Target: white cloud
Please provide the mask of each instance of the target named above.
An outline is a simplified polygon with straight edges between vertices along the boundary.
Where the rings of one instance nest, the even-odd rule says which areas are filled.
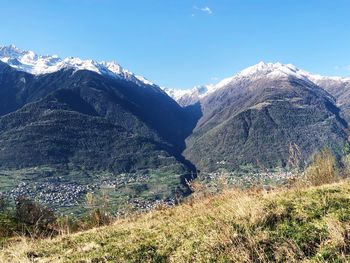
[[[345,69],[349,71],[350,71],[350,65],[346,66],[345,65]]]
[[[210,7],[207,6],[201,7],[194,6],[193,8],[200,11],[205,13],[209,15],[213,14],[213,12]]]
[[[213,14],[212,10],[207,6],[200,9],[200,10],[207,13],[211,15],[212,14]]]

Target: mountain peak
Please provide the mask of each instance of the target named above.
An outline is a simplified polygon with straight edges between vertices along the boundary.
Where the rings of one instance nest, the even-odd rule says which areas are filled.
[[[252,80],[260,78],[266,78],[273,79],[293,77],[307,81],[310,81],[311,74],[307,72],[302,70],[291,64],[283,64],[279,62],[273,63],[266,63],[262,61],[257,64],[244,69],[233,76],[228,78],[224,79],[215,85],[215,90],[219,89],[233,82],[238,81],[246,80],[247,79]]]
[[[6,57],[17,58],[19,56],[24,54],[26,52],[16,47],[15,45],[11,44],[12,45],[4,46],[0,46],[0,57]]]
[[[312,82],[318,85],[322,81],[326,81],[349,82],[350,80],[349,78],[337,77],[330,77],[312,74],[297,67],[292,64],[284,64],[279,62],[273,63],[267,63],[262,61],[243,70],[230,77],[226,78],[215,84],[194,87],[193,89],[185,90],[180,91],[171,89],[165,89],[166,92],[173,98],[181,104],[184,99],[191,102],[199,100],[213,92],[229,85],[234,85],[235,83],[239,83],[243,81],[253,81],[259,79],[270,79],[293,78],[300,79],[308,82]],[[204,87],[200,90],[198,90],[198,87]],[[187,99],[191,96],[191,100]]]
[[[299,69],[293,65],[291,64],[283,64],[278,62],[276,63],[269,63],[261,62],[253,66],[247,68],[243,70],[237,74],[237,77],[276,77],[291,76],[304,79],[307,77],[308,73]]]
[[[134,82],[139,85],[155,85],[143,77],[136,75],[120,66],[119,64],[114,61],[110,62],[104,62],[106,61],[99,62],[89,59],[90,60],[85,60],[75,57],[70,57],[62,59],[56,55],[38,55],[32,51],[21,50],[14,45],[7,46],[0,46],[0,61],[5,63],[18,70],[27,72],[36,75],[40,75],[55,72],[65,68],[71,68],[77,71],[80,70],[86,70],[93,71],[99,74]]]

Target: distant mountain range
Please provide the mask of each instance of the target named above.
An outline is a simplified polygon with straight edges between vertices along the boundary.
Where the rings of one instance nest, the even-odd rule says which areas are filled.
[[[189,193],[184,180],[194,177],[198,169],[205,173],[220,170],[235,171],[246,165],[261,168],[288,167],[289,147],[292,143],[300,148],[303,160],[307,163],[315,152],[325,146],[329,147],[340,156],[348,142],[350,114],[350,78],[326,77],[311,74],[294,66],[277,63],[260,63],[214,85],[198,86],[190,90],[177,90],[159,87],[144,78],[134,74],[114,62],[99,62],[74,58],[61,59],[57,56],[40,56],[31,51],[23,51],[12,45],[0,48],[0,173],[7,174],[11,171],[22,171],[17,179],[32,182],[47,180],[47,171],[34,178],[29,178],[23,170],[53,168],[60,177],[75,183],[86,183],[87,173],[98,183],[100,174],[109,174],[108,181],[117,181],[116,190],[125,174],[136,175],[132,182],[123,180],[124,185],[132,186],[136,197],[152,195],[156,198],[170,198],[179,193],[183,195]]]
[[[31,51],[22,50],[13,45],[5,46],[0,47],[0,60],[5,63],[18,70],[32,74],[39,75],[56,72],[62,69],[70,68],[76,70],[87,70],[95,72],[102,75],[106,75],[114,78],[127,80],[139,85],[154,85],[153,83],[145,79],[144,77],[136,75],[123,68],[115,62],[104,62],[106,61],[99,62],[92,60],[83,60],[79,58],[73,57],[62,59],[56,55],[45,55],[47,56],[38,55]]]

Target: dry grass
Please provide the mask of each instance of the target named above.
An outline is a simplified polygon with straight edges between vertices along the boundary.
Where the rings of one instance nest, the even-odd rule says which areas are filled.
[[[350,243],[349,239],[350,219],[350,184],[343,182],[338,184],[307,188],[301,188],[288,190],[282,189],[269,193],[261,191],[242,191],[234,189],[226,190],[220,194],[213,196],[199,197],[175,208],[165,209],[117,221],[111,225],[69,235],[65,235],[52,239],[39,240],[17,239],[0,252],[0,262],[180,262],[295,262],[306,261],[325,262],[330,261],[345,262],[349,259]]]
[[[326,148],[321,151],[315,155],[312,164],[308,166],[305,172],[306,181],[315,186],[332,183],[337,181],[339,176],[336,168],[337,166],[336,159],[330,150]]]

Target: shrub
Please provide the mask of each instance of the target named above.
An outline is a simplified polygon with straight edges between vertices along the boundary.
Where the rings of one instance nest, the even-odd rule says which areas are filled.
[[[350,154],[345,154],[347,155],[343,155],[341,160],[342,166],[342,176],[347,177],[349,177],[350,173]]]
[[[93,193],[87,193],[86,196],[86,202],[89,210],[90,210],[89,214],[88,223],[91,227],[96,227],[106,225],[110,223],[111,223],[112,219],[108,212],[107,212],[109,204],[108,196],[104,193],[103,192],[102,197],[95,196]]]
[[[4,213],[8,206],[8,201],[4,198],[6,197],[0,196],[0,213]]]
[[[305,175],[306,181],[312,185],[317,186],[330,183],[337,181],[338,177],[337,165],[335,156],[332,153],[330,149],[326,148],[318,153],[314,156],[313,161],[307,168],[305,171]]]
[[[52,224],[55,222],[56,218],[53,211],[33,201],[26,198],[19,198],[16,202],[16,217],[19,222],[24,224],[28,226],[34,226],[39,232],[50,230]]]
[[[97,227],[109,224],[110,222],[111,224],[111,217],[105,212],[98,208],[91,211],[90,216],[90,222],[92,225],[92,227]]]

